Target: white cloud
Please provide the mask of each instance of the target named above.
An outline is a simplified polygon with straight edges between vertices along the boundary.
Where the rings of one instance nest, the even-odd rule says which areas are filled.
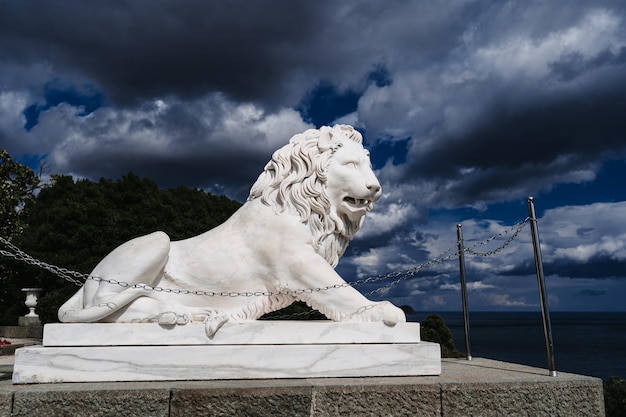
[[[548,210],[538,221],[544,264],[560,261],[590,262],[599,256],[608,257],[623,262],[626,257],[626,202],[616,202],[564,207]],[[535,272],[521,265],[534,265],[533,251],[528,221],[525,226],[510,244],[493,255],[485,257],[466,254],[465,259],[468,292],[472,293],[470,305],[488,308],[538,308],[538,296]],[[405,271],[443,254],[448,249],[453,248],[448,254],[455,255],[456,249],[455,220],[445,217],[418,226],[419,234],[411,244],[407,234],[398,234],[395,239],[384,246],[369,250],[351,260],[360,266],[360,277],[392,271]],[[423,308],[456,308],[459,302],[459,269],[458,260],[454,255],[451,259],[430,266],[416,276],[385,291],[385,295],[404,300],[405,295],[415,292]],[[465,246],[497,236],[486,245],[475,248],[480,252],[486,252],[502,246],[515,230],[511,230],[512,225],[491,219],[459,219],[463,226]],[[580,294],[589,294],[597,285],[597,280],[578,278],[574,279],[552,275],[546,278],[550,303],[554,306],[573,309],[579,308]],[[596,297],[593,301],[596,309],[601,305]]]
[[[360,239],[366,238],[384,233],[387,233],[395,229],[400,225],[405,223],[410,219],[416,215],[415,207],[407,203],[392,203],[382,208],[382,212],[377,205],[375,210],[367,214],[364,224],[355,238]]]
[[[563,258],[579,262],[585,262],[600,256],[622,261],[626,259],[626,202],[618,202],[616,203],[598,203],[580,206],[565,206],[546,211],[540,223],[540,231],[546,244],[542,246],[542,253],[548,261]]]
[[[418,288],[412,289],[409,293],[410,296],[420,296],[428,293],[425,292],[427,291],[423,291]]]
[[[3,127],[13,125],[13,128],[18,127],[23,128],[25,121],[25,119],[22,113],[27,104],[29,99],[29,95],[27,92],[9,91],[0,91],[0,115]]]
[[[484,296],[488,304],[488,305],[498,307],[526,307],[533,306],[533,304],[527,304],[523,299],[516,300],[512,300],[508,294],[499,294],[491,293]]]
[[[433,295],[431,296],[426,296],[421,302],[422,308],[427,309],[442,307],[447,305],[448,303],[446,299],[442,296],[438,295]]]
[[[350,113],[341,117],[330,123],[330,125],[341,124],[345,124],[350,125],[358,129],[363,127],[358,118],[358,112],[354,112]]]
[[[556,30],[544,38],[539,40],[534,39],[530,34],[517,34],[483,47],[478,48],[470,59],[470,66],[479,78],[485,72],[509,80],[519,80],[520,78],[539,79],[547,75],[549,71],[549,64],[559,57],[574,53],[580,54],[583,58],[590,58],[607,49],[616,52],[626,44],[621,33],[621,18],[610,11],[601,9],[595,9],[588,12],[576,25]]]
[[[267,139],[267,147],[274,150],[279,148],[286,144],[290,137],[313,127],[316,127],[303,121],[299,113],[292,109],[281,109],[277,112],[259,119],[256,123],[252,124],[252,128],[264,134]]]
[[[488,289],[493,289],[498,287],[490,284],[487,284],[481,281],[476,281],[474,282],[468,282],[466,285],[466,289],[469,291],[478,291]],[[440,289],[444,290],[448,290],[461,291],[461,284],[459,283],[457,284],[447,283],[440,286]]]
[[[24,91],[0,91],[0,145],[11,153],[29,153],[38,154],[35,150],[36,142],[30,139],[24,129],[25,119],[23,111],[30,99],[30,95]]]
[[[618,260],[626,260],[626,235],[622,235],[617,237],[609,236],[603,236],[600,242],[578,245],[574,247],[564,248],[558,248],[554,249],[554,257],[560,257],[567,258],[577,262],[586,262],[597,256],[606,256]]]
[[[373,249],[362,255],[352,257],[351,262],[356,265],[360,268],[373,269],[377,269],[381,262],[381,255],[380,257],[381,250],[377,249]]]
[[[287,143],[291,136],[312,127],[293,109],[280,109],[271,114],[256,105],[229,101],[219,94],[212,94],[188,103],[175,98],[160,98],[129,108],[100,107],[87,116],[81,116],[82,108],[63,103],[49,108],[39,114],[39,123],[26,133],[21,126],[8,126],[25,138],[20,148],[9,150],[11,152],[47,155],[48,169],[57,172],[95,179],[122,175],[130,171],[156,179],[165,173],[163,168],[159,170],[157,165],[178,164],[191,172],[211,172],[218,177],[220,167],[227,166],[229,171],[221,174],[232,176],[232,165],[227,162],[229,157],[235,164],[238,154],[242,162],[253,160],[258,162],[246,165],[239,172],[250,172],[248,188],[255,173],[260,172],[274,150]],[[0,96],[0,107],[12,116],[6,120],[0,119],[0,125],[22,120],[21,113],[28,99],[15,93],[5,93]],[[196,186],[201,186],[203,178],[196,178]]]

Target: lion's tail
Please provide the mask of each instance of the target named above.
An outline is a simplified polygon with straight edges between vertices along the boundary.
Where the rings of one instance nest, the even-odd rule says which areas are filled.
[[[88,307],[83,306],[85,286],[59,308],[58,315],[60,321],[63,322],[85,323],[94,322],[101,320],[124,307],[139,297],[145,295],[147,290],[143,288],[129,288],[113,296],[104,303]]]

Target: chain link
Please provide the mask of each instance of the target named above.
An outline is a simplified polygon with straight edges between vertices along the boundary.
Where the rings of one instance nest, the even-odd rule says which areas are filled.
[[[388,289],[393,287],[401,282],[413,277],[423,270],[431,267],[439,263],[442,263],[448,260],[457,258],[459,253],[449,253],[453,250],[452,246],[445,251],[437,257],[430,260],[407,271],[399,273],[400,277],[386,285],[371,291],[364,295],[368,296],[386,291]]]
[[[83,284],[87,276],[84,274],[59,267],[42,262],[34,258],[22,251],[16,246],[11,243],[7,240],[0,236],[0,242],[2,243],[12,251],[0,250],[0,255],[13,258],[18,261],[22,261],[30,265],[44,269],[62,278],[79,286]]]
[[[464,252],[477,256],[486,257],[491,256],[498,253],[508,246],[519,234],[524,228],[528,222],[528,220],[531,218],[527,217],[524,220],[514,225],[500,233],[489,238],[483,241],[477,243],[468,248],[464,248]],[[500,246],[490,251],[484,252],[478,252],[473,249],[485,245],[490,242],[498,238],[508,234],[513,231],[515,230],[513,234]]]
[[[139,283],[130,283],[114,279],[107,279],[70,270],[40,261],[25,253],[6,239],[0,236],[0,243],[4,244],[9,250],[0,250],[0,255],[11,258],[48,271],[78,286],[82,285],[88,280],[116,285],[126,288],[138,288],[150,291],[177,294],[216,297],[267,297],[277,295],[298,295],[369,284],[396,278],[397,279],[364,295],[368,296],[383,292],[404,281],[413,277],[423,270],[444,262],[458,257],[458,253],[453,251],[454,247],[449,248],[438,256],[420,265],[404,271],[398,271],[369,277],[350,282],[345,282],[322,287],[275,291],[248,291],[244,292],[234,291],[223,291],[219,292],[202,290],[195,290],[175,288],[167,288]],[[525,220],[498,234],[464,249],[464,251],[477,256],[491,256],[501,251],[515,239],[529,220],[528,216]],[[473,250],[513,231],[515,231],[499,248],[483,253]]]

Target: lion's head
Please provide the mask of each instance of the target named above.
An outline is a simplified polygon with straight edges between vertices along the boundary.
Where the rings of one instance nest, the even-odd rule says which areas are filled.
[[[372,170],[368,152],[362,148],[362,136],[349,125],[336,125],[332,127],[324,126],[319,129],[311,129],[292,137],[287,145],[277,150],[251,189],[248,200],[260,198],[263,203],[272,207],[276,213],[286,213],[297,215],[309,229],[313,238],[313,244],[318,253],[334,267],[363,222],[365,213],[371,209],[374,203],[381,195],[380,185]]]

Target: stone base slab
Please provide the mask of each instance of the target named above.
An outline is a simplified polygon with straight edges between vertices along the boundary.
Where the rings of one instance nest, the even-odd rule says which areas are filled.
[[[42,416],[102,416],[125,415],[139,417],[251,416],[262,417],[276,416],[311,417],[346,416],[400,416],[423,417],[512,416],[525,417],[548,416],[604,416],[603,388],[601,379],[561,372],[555,377],[549,376],[548,370],[475,357],[470,361],[463,359],[442,359],[442,371],[440,376],[252,380],[90,383],[15,385],[8,381],[0,381],[0,417],[23,415]]]
[[[244,379],[395,376],[437,375],[441,373],[439,344],[423,342],[419,344],[392,344],[344,345],[336,344],[314,345],[247,345],[189,346],[70,347],[30,347],[17,350],[12,381],[17,384],[32,383],[129,381]]]
[[[13,380],[17,384],[72,382],[150,381],[303,378],[405,376],[438,375],[442,370],[439,344],[419,341],[419,323],[401,323],[392,327],[379,323],[360,323],[255,321],[256,322],[226,324],[211,338],[207,337],[202,324],[191,324],[164,328],[155,323],[135,324],[65,324],[45,325],[43,346],[23,348],[16,351]]]

